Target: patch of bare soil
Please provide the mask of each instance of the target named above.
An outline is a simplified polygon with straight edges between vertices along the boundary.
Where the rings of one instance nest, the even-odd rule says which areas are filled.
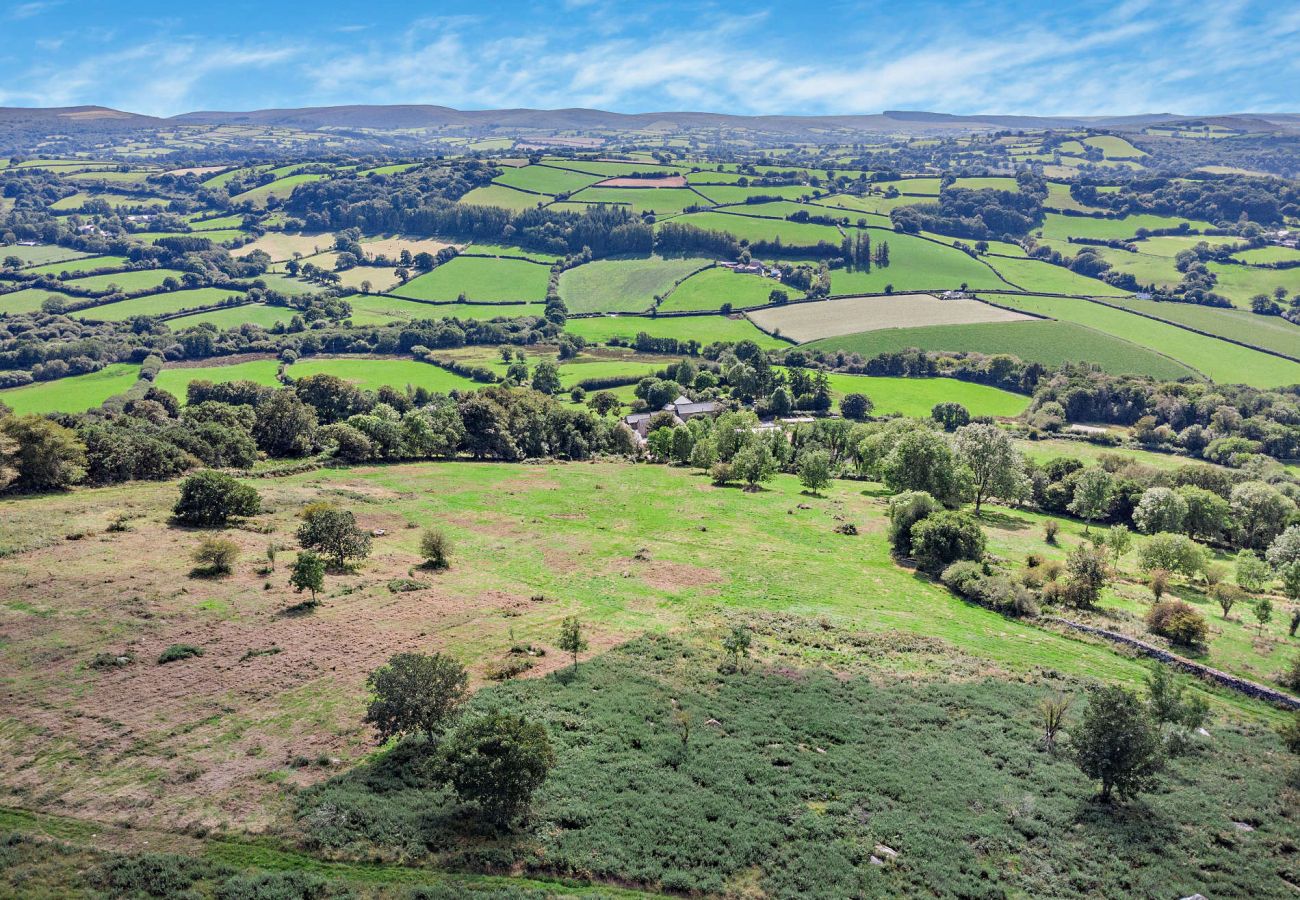
[[[670,187],[676,188],[686,187],[688,183],[685,177],[681,175],[665,175],[651,178],[619,177],[610,178],[596,184],[595,187],[659,188]]]

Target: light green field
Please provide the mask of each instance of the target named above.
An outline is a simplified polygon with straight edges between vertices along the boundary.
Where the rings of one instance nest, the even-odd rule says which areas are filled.
[[[1271,295],[1276,287],[1284,287],[1289,295],[1300,294],[1300,268],[1282,269],[1268,269],[1209,262],[1206,268],[1216,276],[1215,292],[1227,298],[1236,306],[1248,308],[1251,298],[1261,293]]]
[[[1295,325],[1278,316],[1261,316],[1241,309],[1227,309],[1187,303],[1161,302],[1131,298],[1108,298],[1105,302],[1209,333],[1288,355],[1300,359],[1300,326]]]
[[[1187,236],[1158,236],[1146,238],[1135,243],[1140,252],[1153,255],[1166,256],[1172,259],[1181,251],[1194,248],[1197,244],[1204,242],[1213,247],[1224,245],[1233,245],[1239,243],[1237,239],[1231,236],[1217,235],[1191,235]]]
[[[160,288],[166,279],[173,278],[179,281],[184,275],[182,271],[171,269],[141,269],[93,276],[66,281],[69,287],[93,293],[106,293],[114,290],[125,293],[132,293]]]
[[[783,219],[801,212],[814,216],[826,217],[837,220],[846,219],[851,223],[855,219],[854,215],[846,211],[790,200],[779,200],[759,203],[744,203],[726,207],[725,212],[739,215]]]
[[[101,269],[117,268],[126,265],[128,261],[125,257],[105,255],[101,256],[87,257],[35,266],[23,270],[24,274],[45,274],[60,275],[64,273],[76,274]]]
[[[75,182],[99,182],[123,184],[140,184],[146,181],[149,175],[154,173],[150,171],[134,171],[130,172],[108,171],[88,171],[68,174],[62,177]]]
[[[474,255],[520,257],[550,265],[562,258],[556,255],[516,246],[481,243],[477,242],[469,245],[462,251],[462,255]]]
[[[627,205],[635,213],[651,212],[661,216],[680,213],[688,207],[709,206],[710,202],[689,188],[662,188],[590,187],[572,195],[571,200],[578,203],[601,203]]]
[[[86,203],[92,200],[102,201],[115,208],[155,207],[166,206],[168,201],[161,198],[149,196],[135,196],[112,193],[95,193],[80,192],[63,198],[51,204],[48,208],[54,211],[72,211],[81,209]]]
[[[321,285],[280,273],[265,273],[258,276],[256,280],[263,282],[266,288],[290,296],[296,296],[311,293],[323,289]]]
[[[1085,139],[1084,144],[1102,150],[1104,158],[1108,160],[1114,160],[1137,159],[1149,155],[1124,139],[1113,135],[1096,135]]]
[[[298,174],[284,177],[234,196],[229,199],[232,204],[250,203],[256,206],[264,206],[267,200],[272,196],[282,199],[287,199],[297,185],[321,180],[327,176],[320,174]]]
[[[138,380],[140,365],[119,363],[109,365],[97,372],[63,378],[0,391],[0,400],[17,414],[42,414],[54,412],[79,413],[98,406],[112,396],[125,392]]]
[[[1300,249],[1277,246],[1264,246],[1266,247],[1253,248],[1236,252],[1233,256],[1245,263],[1253,265],[1281,262],[1300,262]]]
[[[696,189],[715,205],[746,204],[749,198],[761,196],[782,198],[788,200],[797,200],[801,198],[818,196],[826,193],[824,188],[820,189],[805,185],[750,186],[746,187],[735,185],[707,185]]]
[[[187,396],[187,388],[190,382],[200,380],[222,383],[238,381],[251,381],[269,387],[279,386],[276,376],[279,364],[276,359],[259,359],[223,365],[212,365],[189,367],[169,367],[160,371],[153,382],[155,386],[175,396],[184,404]]]
[[[13,256],[23,260],[24,264],[32,266],[73,260],[89,256],[83,252],[55,245],[22,246],[17,244],[0,245],[0,260],[6,257]]]
[[[411,359],[398,359],[355,357],[306,357],[286,369],[286,374],[293,379],[300,379],[314,374],[325,373],[335,375],[365,390],[375,390],[385,385],[400,388],[408,386],[423,387],[433,392],[447,393],[453,390],[474,390],[481,386],[471,380],[430,364]]]
[[[877,182],[873,186],[881,191],[887,191],[892,187],[905,194],[938,196],[940,192],[941,179],[937,177],[920,177],[916,178]]]
[[[1033,259],[1011,259],[1003,257],[989,258],[988,261],[1008,282],[1025,291],[1090,296],[1126,296],[1129,292],[1101,281],[1078,274],[1064,267]]]
[[[984,241],[988,246],[987,254],[981,255],[979,259],[985,259],[988,254],[1025,258],[1028,254],[1020,244],[993,240]],[[926,231],[921,231],[919,235],[954,247],[958,241],[972,247],[976,243],[968,240]]]
[[[74,314],[76,318],[88,321],[125,321],[137,316],[157,316],[185,310],[197,309],[208,306],[216,306],[232,296],[243,297],[245,292],[207,287],[144,296],[89,308]]]
[[[1114,271],[1132,274],[1142,286],[1173,287],[1181,281],[1182,273],[1178,272],[1172,258],[1142,252],[1134,253],[1110,247],[1096,247],[1095,249],[1100,257],[1111,263]],[[1060,245],[1056,248],[1065,253],[1077,253],[1080,248],[1076,245]]]
[[[193,326],[206,323],[211,324],[222,330],[237,328],[244,324],[252,324],[268,329],[279,323],[288,324],[296,313],[292,309],[262,304],[248,304],[242,306],[213,310],[167,320],[165,325],[173,331],[180,331]]]
[[[84,302],[84,298],[76,298],[58,291],[35,288],[28,288],[0,295],[0,313],[8,313],[17,314],[34,312],[40,310],[44,301],[51,296],[59,297],[68,305]]]
[[[839,194],[817,199],[816,204],[845,210],[858,215],[877,215],[887,219],[892,210],[932,200],[934,198],[908,196],[886,197],[876,194],[859,195],[847,194]],[[887,223],[871,223],[887,226]]]
[[[1070,193],[1068,184],[1057,182],[1048,182],[1048,196],[1044,203],[1044,207],[1048,209],[1084,212],[1090,213],[1095,212],[1104,212],[1104,210],[1083,204],[1073,198]]]
[[[1111,219],[1061,215],[1054,213],[1046,213],[1044,224],[1039,233],[1046,240],[1064,240],[1070,236],[1104,240],[1134,237],[1140,228],[1151,230],[1179,227],[1184,222],[1197,231],[1212,228],[1212,224],[1204,221],[1146,214],[1136,214],[1117,219]],[[1213,238],[1202,238],[1213,242]]]
[[[1181,363],[1125,340],[1068,322],[1035,321],[1009,323],[932,326],[879,330],[825,339],[808,345],[814,348],[859,353],[864,359],[909,348],[1013,355],[1025,361],[1035,361],[1054,367],[1069,362],[1094,363],[1109,373],[1147,375],[1166,380],[1195,377],[1196,373]]]
[[[676,359],[666,356],[662,358],[615,360],[588,358],[562,364],[559,368],[560,381],[565,390],[569,390],[581,381],[593,379],[619,378],[640,379],[662,369]]]
[[[190,226],[195,232],[234,229],[238,229],[242,227],[245,217],[241,214],[207,218],[190,218]],[[209,215],[205,213],[199,215]]]
[[[457,300],[462,293],[467,299],[488,302],[516,300],[541,300],[545,298],[549,277],[548,266],[522,260],[468,257],[457,257],[425,274],[417,277],[393,290],[393,295],[422,300]]]
[[[889,245],[890,264],[884,267],[873,265],[870,271],[838,269],[831,270],[831,292],[835,295],[884,292],[890,284],[895,292],[956,289],[964,283],[971,289],[1005,289],[1010,287],[984,262],[950,246],[926,240],[917,236],[875,229],[867,229],[874,248],[885,242]]]
[[[541,203],[545,203],[551,199],[549,195],[545,196],[527,193],[498,184],[493,184],[471,190],[460,198],[459,202],[472,205],[501,207],[509,210],[522,211],[535,208]]]
[[[673,222],[708,230],[724,231],[738,238],[752,241],[771,241],[778,238],[786,245],[811,246],[824,242],[838,246],[842,240],[838,229],[831,226],[764,219],[720,212],[701,212],[674,217]]]
[[[662,311],[710,311],[719,309],[726,302],[737,310],[763,305],[770,302],[770,295],[773,290],[783,290],[790,300],[801,299],[804,293],[775,280],[754,275],[737,273],[725,268],[713,267],[691,276],[679,284],[659,307]]]
[[[1020,296],[1000,296],[997,302],[1012,308],[1082,325],[1168,355],[1199,371],[1214,381],[1247,384],[1258,387],[1273,387],[1300,383],[1300,364],[1232,344],[1085,300]]]
[[[715,184],[726,185],[734,184],[747,176],[734,172],[719,172],[712,169],[707,169],[698,172],[687,173],[685,177],[688,183],[695,185]]]
[[[593,343],[603,343],[613,338],[631,341],[641,332],[657,338],[675,338],[682,341],[694,339],[703,345],[715,342],[735,342],[750,340],[765,348],[788,347],[790,343],[768,336],[745,318],[733,317],[714,316],[664,317],[655,318],[636,316],[603,316],[568,320],[565,331],[580,336]]]
[[[1019,185],[1015,178],[1011,177],[964,177],[956,179],[952,186],[956,189],[985,190],[1019,191]]]
[[[637,312],[649,309],[658,297],[668,294],[678,282],[713,262],[703,258],[674,258],[649,257],[629,259],[601,259],[567,270],[560,276],[559,292],[570,312]]]
[[[545,305],[540,302],[518,304],[512,303],[479,304],[467,303],[423,303],[389,295],[355,295],[348,298],[353,310],[351,318],[354,325],[380,325],[398,321],[425,319],[457,318],[471,320],[487,320],[504,317],[541,316],[545,311]]]
[[[1016,417],[1028,407],[1029,398],[993,387],[947,378],[911,378],[863,376],[830,372],[828,376],[833,398],[838,402],[847,393],[863,393],[874,403],[873,415],[897,414],[915,417],[929,417],[932,407],[943,402],[959,402],[975,416]]]
[[[687,168],[679,166],[665,166],[649,161],[627,162],[612,162],[588,160],[575,160],[549,157],[542,160],[545,164],[570,170],[598,175],[608,178],[630,175],[636,173],[652,173],[668,175],[686,174]]]
[[[521,168],[504,170],[503,174],[493,180],[497,184],[526,191],[550,195],[575,192],[600,180],[600,176],[590,175],[544,166],[528,166]]]

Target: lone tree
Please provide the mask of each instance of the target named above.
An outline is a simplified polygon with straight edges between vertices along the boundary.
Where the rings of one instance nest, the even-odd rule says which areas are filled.
[[[752,639],[750,630],[741,624],[732,627],[731,631],[722,638],[722,646],[728,657],[729,671],[743,671],[743,665],[741,661],[748,658]]]
[[[841,414],[848,419],[858,421],[865,419],[871,412],[874,406],[872,402],[866,395],[854,392],[846,395],[841,399],[840,406]]]
[[[971,424],[959,428],[954,435],[954,443],[959,457],[971,473],[975,514],[979,515],[983,501],[992,498],[1015,500],[1029,489],[1023,459],[1006,432],[994,425],[984,424]]]
[[[210,536],[204,538],[192,554],[192,558],[200,569],[202,574],[217,575],[229,574],[240,553],[238,545],[233,541],[223,538]]]
[[[425,559],[425,566],[432,569],[445,569],[449,567],[449,555],[451,551],[451,542],[442,530],[427,528],[422,532],[421,543],[421,552]]]
[[[798,477],[801,484],[814,495],[819,495],[831,482],[831,473],[830,454],[823,450],[811,450],[801,455],[798,467]]]
[[[1100,801],[1109,803],[1116,794],[1122,799],[1129,799],[1152,786],[1163,765],[1160,734],[1149,719],[1145,706],[1134,694],[1118,686],[1104,686],[1094,690],[1082,719],[1072,736],[1071,745],[1076,764],[1085,775],[1101,781]]]
[[[309,550],[305,550],[298,553],[291,569],[290,580],[290,585],[294,587],[296,593],[300,593],[304,590],[311,590],[311,602],[314,606],[317,601],[316,593],[324,588],[324,562],[320,556]]]
[[[561,634],[558,646],[563,651],[571,654],[573,659],[573,667],[576,672],[578,664],[578,654],[588,647],[588,643],[582,632],[580,620],[575,616],[569,616],[562,621]]]
[[[487,820],[498,829],[507,829],[514,820],[528,809],[532,796],[545,780],[556,758],[545,728],[541,724],[528,722],[521,717],[495,713],[469,723],[457,731],[443,746],[443,772],[461,800],[477,804]]]
[[[309,505],[302,513],[303,522],[296,535],[302,547],[319,551],[332,559],[336,568],[344,568],[348,559],[363,559],[369,555],[371,546],[370,536],[357,527],[355,516],[351,511],[340,509],[329,504],[319,503]]]
[[[256,515],[260,510],[260,496],[254,488],[243,484],[230,475],[212,470],[204,470],[188,476],[180,483],[180,495],[173,509],[176,519],[186,524],[206,527],[223,526],[232,518]]]
[[[420,733],[432,744],[456,717],[468,696],[468,675],[463,666],[452,658],[439,654],[401,653],[392,657],[387,664],[368,675],[367,686],[374,696],[367,708],[364,721],[375,728],[381,743],[395,736]]]

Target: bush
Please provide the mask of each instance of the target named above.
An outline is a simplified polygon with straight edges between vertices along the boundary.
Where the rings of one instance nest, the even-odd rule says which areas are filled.
[[[432,528],[427,528],[422,532],[420,547],[427,568],[442,570],[449,567],[449,557],[452,547],[450,539],[440,530]]]
[[[717,462],[710,468],[710,474],[713,484],[717,486],[722,486],[734,480],[734,477],[731,465],[725,462]]]
[[[1192,646],[1204,643],[1208,636],[1208,626],[1204,618],[1188,604],[1179,600],[1163,600],[1153,604],[1146,615],[1146,623],[1151,631],[1165,637],[1174,643],[1186,646]]]
[[[203,648],[185,644],[173,644],[164,650],[158,659],[158,664],[163,664],[195,657],[203,656],[205,652]]]
[[[911,534],[913,526],[920,521],[943,508],[931,495],[923,491],[908,491],[889,498],[888,515],[890,520],[889,537],[894,553],[901,557],[910,557],[913,551]]]
[[[940,573],[950,564],[962,559],[977,560],[982,558],[985,545],[984,535],[979,525],[970,515],[961,512],[945,511],[932,514],[914,525],[911,530],[911,539],[913,554],[921,568],[932,573]]]
[[[204,470],[189,476],[180,483],[180,495],[173,509],[176,519],[186,524],[206,527],[223,526],[232,518],[256,515],[260,510],[260,496],[254,488],[242,484],[230,475],[212,470]]]
[[[210,536],[204,538],[200,544],[192,553],[192,558],[203,573],[216,575],[221,574],[228,574],[232,571],[234,563],[240,554],[240,549],[234,541],[224,538]]]
[[[500,828],[505,828],[528,808],[532,795],[542,784],[557,760],[545,728],[539,723],[530,723],[519,717],[495,712],[472,722],[457,731],[444,747],[443,764],[446,777],[462,801],[475,803],[489,822]]]
[[[1190,578],[1200,572],[1206,565],[1206,556],[1204,548],[1196,542],[1181,534],[1159,533],[1152,536],[1142,543],[1138,550],[1138,567],[1143,571],[1148,572],[1155,569],[1162,569],[1172,572],[1176,572]]]
[[[1003,574],[986,572],[985,567],[975,561],[964,560],[951,564],[943,572],[939,579],[958,595],[1008,615],[1019,617],[1037,616],[1038,608],[1031,593],[1023,586],[1017,584]]]

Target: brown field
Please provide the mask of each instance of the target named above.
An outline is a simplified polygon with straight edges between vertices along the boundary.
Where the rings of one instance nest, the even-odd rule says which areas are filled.
[[[682,175],[672,175],[649,178],[615,177],[597,183],[594,187],[626,187],[635,188],[688,187],[687,179]]]
[[[435,254],[440,250],[449,246],[457,246],[462,250],[465,244],[453,244],[446,242],[427,238],[396,236],[366,238],[362,239],[362,247],[368,254],[382,254],[396,259],[403,249],[409,250],[412,255],[424,252]]]
[[[305,257],[334,248],[334,236],[328,233],[312,234],[289,234],[281,232],[268,232],[254,241],[232,251],[231,255],[237,257],[245,256],[256,250],[263,250],[276,262],[282,262],[294,258],[295,253]]]
[[[213,174],[227,170],[231,166],[219,165],[212,166],[194,166],[169,170],[162,174],[181,176],[189,174],[202,175]]]
[[[791,305],[752,312],[748,318],[767,332],[775,332],[801,343],[837,336],[889,328],[1025,321],[1032,317],[994,307],[976,300],[941,300],[929,294],[902,294],[889,296],[855,297]]]

